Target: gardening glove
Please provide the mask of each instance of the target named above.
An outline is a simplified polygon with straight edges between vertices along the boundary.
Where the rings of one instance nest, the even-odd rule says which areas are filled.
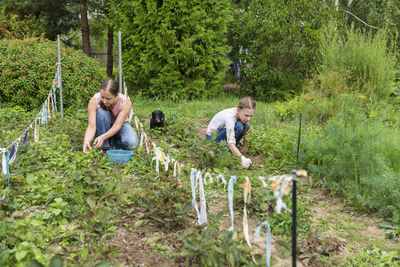
[[[240,158],[241,158],[241,165],[245,168],[249,168],[252,163],[251,159],[247,158],[246,157],[242,155]]]

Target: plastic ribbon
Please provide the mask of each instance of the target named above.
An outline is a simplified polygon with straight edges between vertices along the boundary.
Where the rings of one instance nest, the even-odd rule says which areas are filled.
[[[226,185],[227,183],[223,175],[221,174],[220,174],[215,178],[217,179],[217,183],[219,183],[220,179],[222,184],[223,182],[224,186],[224,191],[226,189]]]
[[[201,225],[205,223],[207,223],[206,203],[203,182],[201,171],[198,171],[196,175],[196,180],[198,180],[199,186],[200,207],[200,216],[198,220],[198,224]]]
[[[28,129],[26,129],[25,132],[24,141],[23,139],[23,144],[26,145],[27,143],[28,133]]]
[[[37,125],[37,119],[35,119],[34,125],[35,123],[34,134],[34,142],[38,142],[39,140],[39,129]]]
[[[52,87],[54,98],[54,102],[55,110],[56,114],[58,112],[57,109],[56,94],[56,90],[54,81],[53,82]]]
[[[61,66],[59,64],[57,70],[56,75],[57,83],[57,87],[60,88],[60,86],[61,82],[59,72]]]
[[[17,151],[18,151],[18,142],[14,143],[12,143],[11,151],[10,152],[8,164],[10,164],[15,160]]]
[[[152,160],[153,163],[153,160],[156,160],[156,171],[159,175],[159,166],[160,156],[161,148],[157,147],[156,148],[155,152],[155,156]]]
[[[264,187],[264,188],[268,188],[268,186],[266,182],[265,181],[266,178],[261,176],[258,177],[258,178],[262,183]]]
[[[171,160],[174,162],[174,169],[173,176],[176,177],[177,177],[177,181],[180,187],[182,187],[181,172],[181,166],[179,162],[178,162],[174,159]]]
[[[50,105],[49,99],[50,101],[49,95],[47,99],[46,98],[47,113],[47,117],[50,118],[51,118]]]
[[[196,179],[196,170],[193,168],[191,168],[190,181],[191,181],[192,199],[192,205],[194,208],[196,212],[198,220],[199,223],[200,221],[200,214],[197,202],[196,201],[196,187],[195,183]]]
[[[143,128],[141,128],[140,139],[139,147],[141,147],[143,145],[144,137],[144,133]]]
[[[169,163],[171,160],[170,161],[170,156],[168,153],[165,158],[165,171],[168,171]]]
[[[42,125],[46,124],[47,116],[46,103],[47,99],[43,105],[42,110],[42,119],[41,121]]]
[[[292,176],[283,175],[281,176],[275,176],[268,179],[274,183],[270,184],[274,191],[274,197],[277,199],[275,209],[278,214],[280,214],[282,209],[284,209],[290,212],[292,211],[286,207],[288,206],[283,202],[282,197],[284,195],[289,193],[291,181],[292,181]]]
[[[231,218],[231,226],[229,229],[229,231],[233,231],[234,229],[234,218],[233,203],[234,185],[235,182],[236,184],[236,177],[232,175],[229,181],[228,188],[228,192],[229,206]]]
[[[248,230],[247,208],[247,202],[248,196],[250,200],[251,192],[251,185],[250,181],[248,177],[246,177],[244,183],[242,184],[243,190],[244,207],[243,212],[243,231],[245,238],[246,241],[250,248],[252,248],[250,241]]]
[[[54,103],[53,99],[53,95],[50,91],[50,96],[51,102],[52,112],[53,118],[55,118]]]
[[[147,153],[149,154],[150,152],[151,147],[150,143],[150,139],[146,138],[145,140]]]
[[[261,228],[264,226],[267,228],[266,235],[266,266],[269,267],[270,265],[271,250],[270,239],[270,233],[271,231],[269,223],[266,221],[265,221],[259,225],[256,229],[253,236],[260,237]]]
[[[4,175],[7,175],[7,172],[6,165],[8,161],[6,157],[6,151],[8,150],[4,149],[0,149],[2,152],[2,162],[1,167],[2,165],[2,171]]]
[[[209,177],[209,182],[212,183],[213,183],[213,179],[210,173],[206,173],[204,176],[204,183],[207,184],[207,177]]]

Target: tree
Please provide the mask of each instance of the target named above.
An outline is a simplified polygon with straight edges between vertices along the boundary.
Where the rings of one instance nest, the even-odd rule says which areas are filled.
[[[253,0],[239,2],[239,6],[234,12],[236,18],[230,26],[229,40],[233,50],[240,61],[240,79],[242,94],[250,95],[266,101],[275,101],[279,99],[285,99],[300,91],[304,80],[308,78],[315,70],[318,57],[318,38],[321,26],[327,22],[333,15],[332,7],[321,5],[321,0],[303,0],[293,1],[271,0]]]
[[[82,39],[82,43],[83,51],[86,55],[91,56],[90,43],[89,23],[88,22],[87,2],[86,0],[79,0],[79,1],[81,8],[80,13],[81,27]]]
[[[45,32],[45,37],[51,40],[56,40],[58,34],[63,33],[67,33],[71,30],[79,27],[78,13],[75,4],[70,0],[62,0],[58,1],[48,0],[4,0],[3,6],[8,13],[16,14],[22,18],[32,16],[41,21]]]
[[[226,44],[227,26],[231,18],[229,10],[230,0],[195,0],[191,1],[183,0],[143,0],[133,1],[113,0],[113,25],[122,32],[123,54],[123,64],[126,82],[135,91],[149,96],[174,99],[182,99],[205,98],[217,95],[222,84],[228,62],[226,55],[230,48]]]

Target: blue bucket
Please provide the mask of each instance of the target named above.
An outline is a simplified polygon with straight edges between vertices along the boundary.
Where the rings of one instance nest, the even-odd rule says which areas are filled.
[[[108,154],[106,155],[110,156],[110,161],[114,163],[128,163],[133,153],[131,151],[127,150],[109,150],[105,152]]]

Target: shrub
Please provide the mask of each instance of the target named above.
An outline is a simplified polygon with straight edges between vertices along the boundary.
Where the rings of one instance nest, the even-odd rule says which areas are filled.
[[[273,1],[251,0],[245,11],[237,11],[235,20],[231,28],[231,43],[240,63],[242,93],[254,96],[261,100],[269,101],[286,99],[292,95],[300,91],[302,82],[306,78],[314,71],[317,58],[319,33],[321,26],[329,19],[331,10],[327,5],[321,5],[320,1]]]
[[[322,89],[327,96],[336,94],[335,90],[341,87],[366,94],[374,99],[387,97],[392,91],[393,85],[393,70],[395,69],[396,57],[387,47],[387,40],[386,33],[383,29],[374,34],[353,29],[355,28],[344,29],[343,36],[336,29],[335,24],[332,22],[325,27],[321,37],[321,41],[320,50],[321,56],[320,77],[321,85],[328,84],[328,87],[317,87],[316,90]],[[332,83],[332,73],[340,73],[345,74],[345,78],[346,84],[339,87]]]
[[[33,38],[22,40],[0,40],[0,84],[2,85],[0,89],[0,102],[4,105],[18,105],[28,110],[40,107],[44,101],[52,86],[52,82],[55,76],[58,58],[57,53],[57,43],[50,41]],[[62,74],[63,96],[64,107],[78,106],[87,105],[88,100],[95,92],[99,90],[101,83],[107,77],[101,69],[98,62],[94,59],[89,58],[80,51],[69,48],[61,48],[62,68]],[[60,98],[57,94],[57,102]]]
[[[141,92],[145,95],[171,99],[184,99],[205,98],[218,95],[225,74],[225,66],[229,63],[226,55],[228,48],[226,40],[227,25],[230,19],[229,4],[228,0],[217,1],[213,0],[193,1],[180,0],[148,1],[125,1],[115,0],[115,24],[119,24],[122,34],[124,52],[123,57],[123,64],[126,81],[130,88],[137,92]]]
[[[45,31],[43,26],[41,25],[40,20],[31,15],[28,15],[24,17],[21,16],[16,13],[16,14],[6,11],[6,8],[4,6],[0,8],[0,39],[7,38],[18,39],[22,39],[26,38],[33,37],[43,36]],[[29,25],[29,27],[26,26]]]
[[[398,190],[399,183],[397,178],[400,172],[400,141],[397,137],[400,133],[398,127],[389,127],[386,122],[381,120],[379,112],[371,112],[367,118],[364,110],[358,110],[354,106],[347,106],[345,112],[341,112],[338,116],[327,123],[327,130],[305,139],[302,145],[305,151],[304,156],[307,168],[318,177],[323,177],[323,183],[336,192],[344,195],[351,200],[354,205],[366,211],[379,212],[386,216],[392,217],[393,221],[400,222],[400,214],[397,210],[400,199],[400,194]]]

